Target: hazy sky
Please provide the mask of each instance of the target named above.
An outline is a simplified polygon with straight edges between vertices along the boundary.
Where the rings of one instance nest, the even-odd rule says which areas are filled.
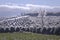
[[[60,6],[60,0],[0,0],[0,4],[11,4],[9,3],[13,4],[11,3],[18,4],[31,4],[42,5],[49,5],[56,6]]]
[[[29,10],[29,12],[36,12],[38,9],[40,12],[40,8],[45,8],[52,9],[56,7],[57,6],[59,6],[59,9],[58,7],[55,9],[53,9],[58,11],[59,10],[60,12],[60,0],[0,0],[0,16],[11,16],[20,15],[21,13],[21,12],[25,12]],[[58,8],[58,9],[57,10],[57,8]],[[24,11],[22,11],[22,10],[23,10]],[[55,12],[55,11],[54,10],[54,12]]]

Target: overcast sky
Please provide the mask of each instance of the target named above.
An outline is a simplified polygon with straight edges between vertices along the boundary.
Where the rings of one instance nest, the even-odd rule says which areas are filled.
[[[47,8],[47,9],[53,9],[54,7],[58,6],[59,8],[57,10],[59,9],[60,10],[59,8],[60,8],[60,0],[0,0],[0,16],[15,16],[15,15],[19,15],[22,12],[22,10],[25,10],[23,12],[27,10],[27,11],[29,11],[29,12],[36,12],[38,9],[40,11],[39,8]],[[34,11],[34,10],[36,10]],[[55,9],[56,10],[56,9]]]
[[[7,4],[11,3],[20,4],[32,4],[43,5],[49,5],[56,6],[60,6],[60,0],[0,0],[0,4]]]

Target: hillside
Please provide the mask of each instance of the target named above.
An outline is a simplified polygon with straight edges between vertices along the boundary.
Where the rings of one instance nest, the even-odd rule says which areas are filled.
[[[60,30],[59,32],[60,28],[60,15],[59,17],[55,16],[47,16],[43,17],[43,23],[42,21],[42,17],[37,17],[33,16],[35,17],[29,16],[16,16],[18,17],[9,18],[11,19],[8,18],[5,20],[0,21],[0,32],[11,32],[11,31],[14,32],[17,30],[18,33],[20,31],[31,32],[36,33],[49,34],[53,34],[60,35]],[[18,30],[16,29],[20,29]],[[4,31],[2,31],[2,30],[3,30]],[[9,31],[7,31],[7,30],[8,30]]]

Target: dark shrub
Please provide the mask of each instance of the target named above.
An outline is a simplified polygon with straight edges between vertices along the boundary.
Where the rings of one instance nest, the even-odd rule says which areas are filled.
[[[52,34],[53,28],[47,28],[46,30],[46,34]]]
[[[41,30],[40,32],[41,28],[37,28],[37,33],[41,33]]]
[[[35,26],[33,29],[33,33],[36,33],[37,32],[37,28]]]
[[[33,28],[29,28],[29,32],[33,32]]]
[[[4,33],[4,31],[5,33],[4,28],[0,28],[0,33]]]
[[[22,31],[25,31],[25,28],[21,28]]]
[[[11,33],[15,31],[15,28],[13,27],[11,27],[10,30]]]
[[[20,28],[17,27],[15,31],[18,32],[20,31]]]
[[[55,34],[58,35],[60,35],[60,27],[56,28]]]
[[[24,31],[29,32],[29,28],[25,28],[27,29]]]
[[[43,27],[42,34],[46,34],[46,29],[47,28]]]
[[[52,28],[51,29],[50,33],[52,34],[56,34],[54,33],[55,29],[54,27]]]
[[[5,30],[5,34],[6,33],[10,31],[9,28],[6,28]]]

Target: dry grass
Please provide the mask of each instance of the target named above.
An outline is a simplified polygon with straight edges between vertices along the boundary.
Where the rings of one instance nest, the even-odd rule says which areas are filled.
[[[46,35],[42,34],[30,33],[0,33],[0,40],[60,40],[60,36],[52,35]]]

